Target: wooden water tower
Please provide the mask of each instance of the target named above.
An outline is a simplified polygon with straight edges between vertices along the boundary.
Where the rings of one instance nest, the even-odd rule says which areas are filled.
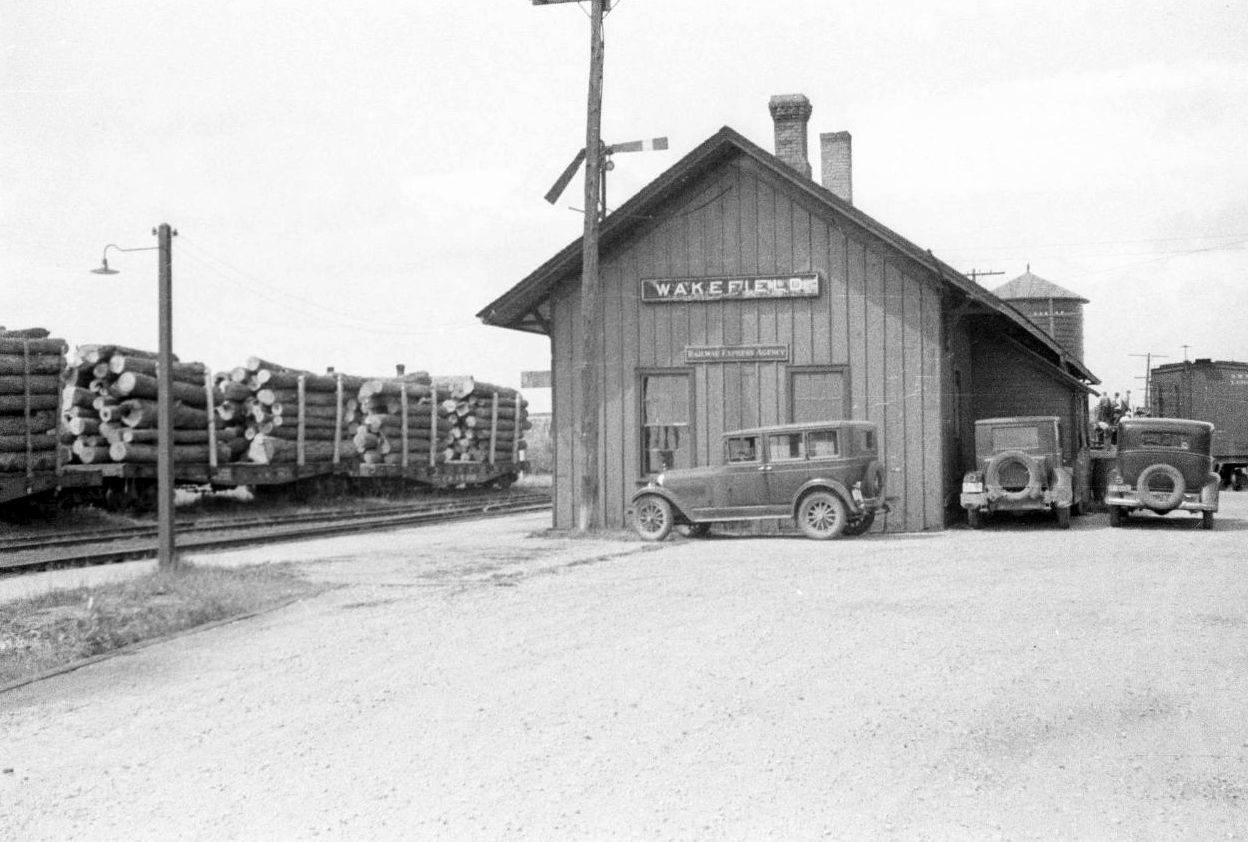
[[[1031,273],[1028,265],[1028,271],[993,291],[997,297],[1007,302],[1047,333],[1074,357],[1082,362],[1084,351],[1084,327],[1083,306],[1088,300],[1052,282]]]

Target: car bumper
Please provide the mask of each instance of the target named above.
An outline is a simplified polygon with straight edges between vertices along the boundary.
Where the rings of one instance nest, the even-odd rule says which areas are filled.
[[[1070,488],[1057,488],[1043,491],[1039,496],[1017,500],[1004,498],[999,496],[995,497],[988,491],[974,493],[962,492],[960,496],[961,507],[968,510],[993,511],[1027,511],[1048,510],[1054,508],[1069,508],[1072,504],[1072,496]]]
[[[1182,502],[1172,508],[1159,510],[1142,502],[1134,491],[1108,491],[1105,497],[1106,506],[1130,509],[1147,509],[1153,511],[1171,511],[1214,512],[1218,511],[1218,498],[1216,490],[1211,494],[1206,492],[1198,494],[1190,493],[1185,493]]]

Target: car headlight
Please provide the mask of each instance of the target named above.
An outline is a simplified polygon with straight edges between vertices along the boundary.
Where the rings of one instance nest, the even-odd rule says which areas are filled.
[[[661,472],[656,476],[655,480],[655,484],[661,488],[664,484],[665,475]]]

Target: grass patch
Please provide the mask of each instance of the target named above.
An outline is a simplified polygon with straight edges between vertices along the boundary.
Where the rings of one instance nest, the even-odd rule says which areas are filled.
[[[190,564],[177,572],[157,571],[131,580],[99,586],[59,590],[5,604],[0,623],[0,687],[92,656],[234,616],[255,612],[298,597],[309,596],[327,589],[298,576],[289,565],[263,565],[241,568],[196,567]]]

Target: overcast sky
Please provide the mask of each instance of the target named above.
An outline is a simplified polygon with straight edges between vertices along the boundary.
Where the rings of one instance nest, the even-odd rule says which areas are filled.
[[[541,197],[584,140],[588,51],[587,3],[534,7],[526,0],[452,2],[0,0],[0,325],[47,327],[73,345],[100,341],[156,347],[156,253],[109,254],[118,276],[92,276],[105,245],[154,246],[153,225],[174,224],[175,351],[222,369],[255,355],[293,366],[385,375],[396,364],[519,386],[520,371],[550,367],[546,339],[482,326],[473,315],[581,233],[579,178],[555,208]],[[1030,270],[1086,297],[1086,362],[1110,390],[1142,388],[1143,354],[1248,359],[1248,5],[1229,2],[940,2],[788,0],[618,0],[607,24],[603,138],[609,143],[667,135],[671,150],[617,156],[608,195],[616,206],[725,124],[771,149],[770,95],[801,92],[812,101],[811,152],[817,158],[818,132],[848,130],[854,135],[854,201],[864,212],[962,270],[1001,271],[980,281],[990,289]]]

